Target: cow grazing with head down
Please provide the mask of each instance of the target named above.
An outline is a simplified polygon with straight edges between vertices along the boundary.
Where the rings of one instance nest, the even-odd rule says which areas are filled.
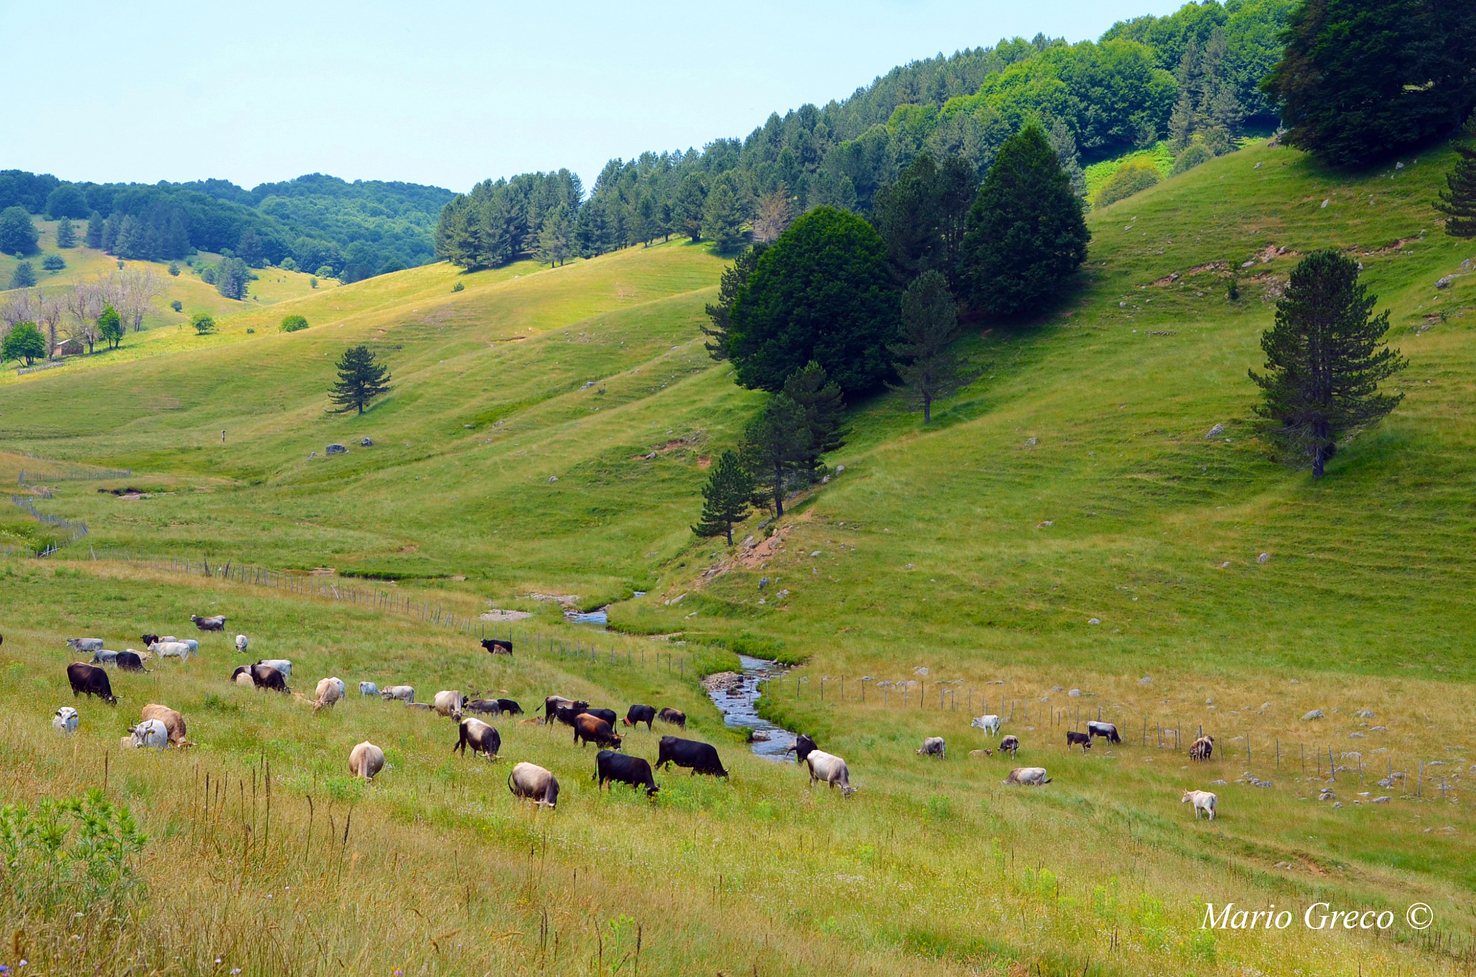
[[[69,734],[76,732],[79,724],[79,718],[76,708],[64,706],[58,709],[54,715],[52,725],[56,731]]]
[[[497,716],[501,714],[502,710],[496,699],[468,698],[463,704],[463,712]]]
[[[459,721],[459,739],[457,744],[453,746],[453,753],[459,749],[463,757],[469,744],[474,754],[482,753],[490,760],[495,760],[500,749],[500,735],[494,727],[476,718],[467,718]]]
[[[1019,743],[1018,738],[1014,735],[1008,735],[1003,738],[999,746],[1000,753],[1008,751],[1013,759],[1019,747]]]
[[[405,685],[384,687],[380,692],[381,698],[387,701],[396,700],[408,703],[414,703],[415,690],[413,686]]]
[[[658,759],[655,765],[658,770],[674,763],[678,767],[689,768],[692,775],[701,774],[728,778],[728,773],[723,767],[716,749],[710,744],[669,736],[663,736],[658,743]]]
[[[527,762],[518,762],[509,773],[508,784],[511,793],[518,799],[532,799],[537,807],[556,808],[559,789],[558,782],[552,773],[543,767]]]
[[[238,653],[246,653],[249,643],[249,639],[243,634],[237,634],[234,640],[235,648]]]
[[[369,681],[362,681],[358,684],[361,697],[368,696],[378,696],[380,693],[376,684]]]
[[[920,756],[934,756],[941,760],[946,758],[946,746],[944,738],[934,736],[925,738],[923,746],[916,752]]]
[[[79,653],[95,653],[104,649],[104,641],[100,638],[70,638],[65,640],[65,643]]]
[[[157,720],[163,723],[167,732],[168,742],[172,745],[179,747],[191,746],[186,737],[186,725],[183,716],[177,711],[165,705],[150,703],[141,708],[141,718],[146,721],[151,720]]]
[[[629,707],[627,714],[623,721],[624,725],[634,726],[644,722],[650,731],[657,712],[655,708],[649,705],[635,704]]]
[[[117,704],[117,697],[113,694],[107,674],[103,668],[82,662],[75,662],[67,666],[67,674],[74,696],[82,695],[97,696],[112,706]]]
[[[601,750],[597,755],[597,769],[596,776],[599,788],[603,790],[607,783],[621,782],[629,785],[638,790],[644,788],[649,798],[659,791],[659,787],[655,784],[651,766],[645,759],[626,755],[609,750]]]
[[[1192,803],[1194,808],[1194,816],[1197,821],[1201,811],[1205,812],[1210,820],[1214,820],[1217,812],[1217,796],[1213,793],[1201,790],[1185,790],[1180,803]]]
[[[617,750],[621,748],[622,736],[614,732],[610,724],[604,720],[587,714],[580,714],[573,722],[574,731],[573,740],[583,746],[589,742],[595,742],[598,746],[607,747]]]
[[[517,701],[507,698],[497,698],[496,702],[502,712],[509,715],[522,715],[524,711]]]
[[[831,788],[839,787],[844,797],[848,797],[858,789],[851,786],[849,782],[848,766],[843,758],[826,753],[814,747],[814,741],[808,736],[802,734],[796,740],[795,751],[800,762],[805,764],[809,770],[811,789],[818,781],[825,781]]]
[[[194,650],[189,643],[182,641],[161,640],[150,645],[148,650],[161,659],[173,657],[186,661],[194,654]]]
[[[460,691],[450,690],[444,690],[436,693],[433,699],[433,708],[440,715],[447,718],[452,718],[459,722],[462,717],[463,705],[466,699]]]
[[[232,681],[242,685],[249,684],[258,689],[268,689],[284,693],[290,692],[285,679],[281,672],[274,668],[257,663],[250,666],[239,666],[232,672]]]
[[[663,707],[658,714],[657,718],[666,723],[678,726],[680,728],[685,729],[686,723],[686,716],[684,712],[670,707]]]
[[[490,639],[481,639],[480,644],[489,654],[505,654],[509,655],[513,654],[513,646],[511,641],[492,638]]]
[[[281,673],[285,681],[290,681],[293,664],[290,660],[280,659],[264,659],[259,661],[254,664],[270,667],[275,669]]]
[[[226,619],[224,615],[219,615],[207,617],[202,617],[191,614],[190,619],[199,630],[203,632],[223,632]]]
[[[368,741],[363,741],[354,746],[351,751],[349,759],[349,768],[353,777],[372,781],[385,765],[385,757],[382,749]]]
[[[1014,768],[1002,783],[1006,785],[1042,785],[1052,782],[1044,768],[1034,767]]]
[[[115,665],[119,652],[105,649],[99,649],[93,653],[91,660],[91,664],[98,665]]]
[[[1084,752],[1090,750],[1092,739],[1089,734],[1075,731],[1067,731],[1066,735],[1068,751],[1072,745],[1080,745]]]
[[[117,653],[116,664],[119,670],[145,672],[141,656],[133,650],[126,650]]]
[[[1212,758],[1214,740],[1212,735],[1204,735],[1195,740],[1191,746],[1189,753],[1190,759],[1196,761],[1208,761]]]
[[[343,684],[341,680],[335,677],[321,679],[317,685],[315,691],[314,707],[315,711],[333,707],[343,696]]]
[[[1091,719],[1087,724],[1088,736],[1105,738],[1110,744],[1121,744],[1122,740],[1115,724]]]

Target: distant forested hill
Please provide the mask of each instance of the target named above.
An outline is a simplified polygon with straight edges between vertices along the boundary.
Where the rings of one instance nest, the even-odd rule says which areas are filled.
[[[191,249],[234,254],[252,264],[294,262],[299,269],[352,281],[434,260],[433,234],[438,215],[454,193],[438,188],[398,182],[348,181],[316,173],[247,190],[225,180],[147,184],[64,182],[51,175],[0,170],[0,209],[18,205],[35,214],[88,222],[89,243],[125,258],[167,260],[184,257]]]

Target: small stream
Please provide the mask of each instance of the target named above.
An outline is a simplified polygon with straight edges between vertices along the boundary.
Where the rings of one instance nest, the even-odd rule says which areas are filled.
[[[768,736],[768,740],[757,740],[752,743],[752,751],[758,756],[778,762],[790,762],[790,755],[786,752],[795,742],[795,733],[779,727],[760,716],[757,710],[757,702],[762,694],[758,687],[761,682],[784,671],[784,666],[772,661],[739,655],[743,678],[733,690],[709,691],[710,697],[723,716],[727,727],[743,727]]]

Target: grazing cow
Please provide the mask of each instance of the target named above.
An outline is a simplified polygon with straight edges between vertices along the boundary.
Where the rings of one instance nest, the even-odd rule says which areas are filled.
[[[134,748],[150,748],[162,750],[169,745],[169,734],[166,724],[158,719],[147,719],[128,729]]]
[[[321,679],[316,685],[314,707],[315,711],[325,708],[332,708],[343,696],[343,683],[335,677]]]
[[[290,660],[259,660],[255,664],[273,668],[280,672],[286,681],[290,681],[293,664]]]
[[[110,705],[116,705],[117,697],[113,694],[107,674],[103,668],[82,662],[75,662],[67,666],[67,673],[74,697],[84,694],[101,698]]]
[[[100,638],[70,638],[65,640],[65,643],[73,648],[77,653],[94,653],[102,650],[104,646],[104,641]]]
[[[381,692],[375,683],[367,681],[361,681],[359,684],[359,689],[361,696],[378,696]]]
[[[76,732],[79,724],[79,717],[75,708],[64,706],[57,710],[52,721],[52,726],[56,731],[69,734]]]
[[[166,635],[159,639],[161,642],[180,642],[187,645],[192,655],[198,654],[199,648],[199,643],[197,639],[179,638],[175,636]]]
[[[971,727],[983,730],[987,733],[995,735],[999,733],[1001,726],[1001,721],[998,715],[989,714],[975,718],[971,723]]]
[[[651,766],[644,758],[629,756],[609,750],[601,750],[597,755],[597,771],[596,776],[599,788],[603,790],[607,783],[621,782],[629,785],[636,789],[645,788],[649,798],[659,791],[659,787],[655,784]]]
[[[208,617],[202,617],[195,615],[191,615],[190,619],[199,630],[203,632],[223,632],[226,619],[224,615],[220,615]]]
[[[561,696],[552,695],[545,698],[545,723],[552,723],[561,708],[572,709],[575,715],[588,708],[588,702],[581,700],[571,700]]]
[[[461,692],[452,690],[444,690],[436,693],[433,699],[433,708],[441,716],[454,719],[459,722],[462,717],[462,711],[465,698]]]
[[[382,749],[366,740],[357,744],[352,748],[349,759],[349,768],[353,777],[365,779],[372,782],[376,775],[383,769],[385,762],[385,757]]]
[[[480,644],[488,653],[495,654],[504,654],[511,655],[513,652],[513,646],[511,640],[491,639],[481,639]]]
[[[621,735],[614,732],[610,724],[602,719],[582,713],[573,722],[573,740],[582,746],[592,741],[599,746],[612,748],[616,750],[620,749],[622,741]]]
[[[93,653],[91,663],[95,665],[115,665],[117,661],[118,652],[104,649],[99,649]]]
[[[603,720],[609,724],[612,728],[616,725],[618,716],[614,710],[601,708],[584,708],[583,713]]]
[[[574,726],[576,720],[581,716],[586,715],[585,708],[577,708],[577,704],[574,706],[560,706],[556,709],[555,718],[558,722],[570,727]]]
[[[635,704],[630,706],[623,723],[628,726],[635,726],[642,722],[646,723],[650,732],[657,710],[650,705]]]
[[[934,736],[925,738],[923,746],[916,752],[920,756],[935,756],[939,759],[946,759],[946,746],[944,738]]]
[[[1092,720],[1087,723],[1087,734],[1092,737],[1102,737],[1112,744],[1121,744],[1122,740],[1115,724]]]
[[[1192,803],[1194,808],[1194,816],[1197,821],[1200,811],[1206,812],[1209,820],[1214,820],[1216,816],[1217,802],[1217,796],[1213,793],[1201,790],[1185,790],[1182,796],[1181,803]]]
[[[690,769],[692,775],[701,774],[728,778],[728,773],[722,766],[716,749],[710,744],[669,736],[663,736],[658,743],[658,759],[655,766],[659,769],[671,764]]]
[[[1075,731],[1066,731],[1066,738],[1069,750],[1072,745],[1081,745],[1083,752],[1091,749],[1092,738],[1089,734]]]
[[[274,668],[259,664],[248,666],[240,666],[232,672],[232,680],[239,684],[250,684],[259,689],[265,688],[284,693],[289,692],[285,679],[281,672]]]
[[[502,712],[511,715],[521,715],[525,712],[516,701],[509,698],[498,698],[496,701]]]
[[[249,643],[248,637],[243,634],[237,634],[234,641],[236,649],[238,653],[246,653]]]
[[[128,650],[117,653],[116,666],[121,670],[142,672],[145,671],[142,658],[138,653],[132,650]]]
[[[1189,754],[1191,761],[1207,761],[1211,759],[1214,741],[1213,736],[1205,735],[1195,740],[1190,749]]]
[[[255,687],[256,683],[251,671],[251,666],[239,666],[232,672],[232,681],[236,684],[249,687]]]
[[[1019,743],[1018,738],[1014,735],[1008,735],[1003,738],[998,748],[1001,753],[1008,751],[1013,759],[1019,747]]]
[[[534,800],[537,807],[556,808],[559,786],[553,774],[543,767],[527,762],[518,762],[509,773],[508,786],[515,798]]]
[[[466,700],[463,704],[463,711],[466,712],[497,716],[501,714],[502,710],[500,705],[496,699],[475,698]]]
[[[666,723],[678,726],[680,728],[685,729],[686,725],[686,717],[684,712],[668,707],[664,707],[659,712],[657,718]]]
[[[453,748],[453,752],[459,749],[464,757],[467,745],[472,747],[474,756],[479,752],[485,754],[489,761],[496,759],[500,748],[500,735],[494,727],[477,718],[467,718],[459,721],[459,741]]]
[[[145,705],[141,711],[141,719],[146,720],[157,720],[165,724],[170,744],[180,747],[193,745],[186,740],[186,725],[183,717],[179,712],[165,705],[151,703]]]
[[[811,789],[817,781],[823,780],[831,787],[840,787],[843,797],[848,797],[858,789],[850,785],[847,765],[843,758],[826,753],[817,749],[812,738],[801,733],[796,739],[795,745],[792,749],[796,752],[799,762],[803,763],[809,768]]]
[[[394,700],[401,701],[409,704],[414,702],[415,691],[413,686],[405,685],[384,687],[380,692],[381,698],[387,701]]]
[[[430,704],[421,702],[408,702],[406,705],[408,709],[432,712],[434,711],[434,707]]]
[[[1036,767],[1014,768],[1002,783],[1006,785],[1042,785],[1052,782],[1044,768]]]
[[[160,658],[176,657],[186,661],[194,651],[188,643],[180,641],[169,641],[161,640],[150,645],[148,650]]]

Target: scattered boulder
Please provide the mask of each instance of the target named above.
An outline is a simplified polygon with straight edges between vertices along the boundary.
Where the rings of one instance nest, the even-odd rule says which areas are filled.
[[[368,437],[363,437],[360,441],[361,446],[366,447],[370,447],[374,445],[374,443],[372,439]]]
[[[1145,676],[1139,680],[1139,685],[1147,685],[1151,684],[1151,677]]]
[[[325,455],[339,455],[348,453],[348,449],[342,444],[334,443],[326,446]]]
[[[741,683],[742,679],[741,673],[729,671],[710,674],[702,679],[701,684],[709,691],[725,692],[735,688]]]
[[[1217,438],[1224,434],[1225,429],[1222,424],[1217,423],[1205,434],[1205,439],[1212,439]]]
[[[1264,564],[1269,561],[1270,557],[1268,552],[1262,552],[1257,556],[1256,561],[1259,564]]]
[[[1324,719],[1325,715],[1321,709],[1315,709],[1306,713],[1302,718],[1303,721],[1308,721]]]
[[[1360,718],[1371,719],[1376,715],[1371,711],[1367,710],[1357,710],[1354,715]]]
[[[1389,795],[1377,797],[1372,799],[1371,803],[1380,804],[1389,803],[1391,799]]]
[[[758,584],[758,588],[761,590],[765,589],[769,585],[771,581],[769,577],[766,576],[761,578]]]
[[[1080,697],[1082,694],[1080,689],[1074,688],[1067,693],[1069,697]]]
[[[1094,617],[1089,619],[1087,623],[1090,625],[1099,625],[1101,622],[1099,618]]]
[[[557,483],[559,480],[558,476],[550,476],[548,480],[549,483]]]
[[[1458,276],[1453,274],[1440,278],[1435,284],[1435,289],[1445,289],[1451,286]]]

